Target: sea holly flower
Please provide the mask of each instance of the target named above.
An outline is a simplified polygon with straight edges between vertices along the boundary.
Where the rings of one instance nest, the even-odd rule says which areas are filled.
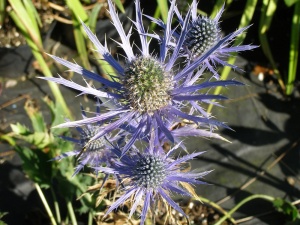
[[[191,16],[187,28],[187,33],[184,41],[182,45],[182,54],[188,58],[188,61],[196,61],[208,52],[212,52],[204,59],[203,59],[199,66],[207,68],[213,75],[217,79],[219,79],[219,75],[215,69],[215,64],[220,64],[223,66],[229,66],[237,70],[241,70],[236,66],[223,61],[232,53],[253,49],[259,46],[249,45],[243,45],[233,46],[231,45],[234,39],[250,27],[248,26],[240,29],[228,35],[224,39],[219,25],[221,16],[224,11],[224,5],[213,19],[202,15],[197,15],[197,1],[193,0],[191,7]],[[172,33],[174,38],[174,42],[178,42],[184,25],[184,19],[176,6],[174,9],[180,24],[182,28],[180,33],[175,28]],[[149,18],[160,26],[166,29],[167,25],[160,20],[149,16],[146,16]],[[171,43],[172,47],[177,44]],[[156,35],[152,37],[159,38]]]
[[[221,35],[221,31],[219,27],[219,19],[224,9],[223,7],[214,19],[210,19],[209,17],[205,16],[197,16],[196,11],[197,13],[197,5],[195,0],[194,0],[192,4],[192,12],[190,25],[183,46],[188,53],[191,58],[196,58],[200,56],[216,44],[219,39],[220,41]],[[179,13],[178,15],[179,19],[182,23],[182,19]]]
[[[94,168],[101,171],[118,175],[122,184],[124,185],[123,190],[125,192],[118,200],[113,203],[107,211],[106,214],[107,215],[122,204],[126,202],[127,199],[132,199],[132,206],[128,217],[131,217],[139,205],[143,206],[141,214],[141,225],[145,222],[148,210],[156,206],[157,201],[161,201],[172,207],[186,217],[186,215],[179,205],[172,200],[171,193],[175,193],[190,197],[194,194],[188,189],[197,184],[205,184],[205,182],[197,180],[208,174],[210,171],[199,172],[198,170],[190,170],[187,161],[199,156],[204,152],[188,154],[180,158],[174,159],[173,154],[180,144],[180,142],[167,153],[165,151],[161,146],[157,138],[152,138],[149,142],[149,146],[142,152],[133,149],[117,161],[110,168],[104,167]],[[115,149],[113,151],[117,153],[121,150]]]
[[[64,85],[82,92],[82,94],[89,94],[94,96],[103,100],[104,104],[108,109],[105,113],[93,117],[71,122],[67,122],[56,127],[76,127],[98,122],[101,122],[101,127],[90,140],[88,144],[118,129],[126,130],[130,128],[131,136],[127,143],[123,149],[123,155],[127,152],[137,139],[145,138],[152,130],[158,130],[163,133],[171,143],[175,141],[169,126],[169,121],[173,121],[185,119],[193,122],[206,128],[210,127],[212,131],[214,127],[220,126],[227,127],[224,123],[218,121],[210,118],[210,115],[206,115],[199,104],[204,103],[210,103],[214,100],[225,99],[227,98],[221,95],[210,95],[207,90],[220,86],[237,85],[243,84],[234,80],[209,82],[209,81],[194,85],[195,81],[195,72],[198,77],[202,74],[203,70],[198,70],[199,65],[208,58],[214,49],[209,50],[202,56],[191,63],[187,64],[180,70],[175,69],[175,65],[180,56],[179,53],[183,46],[188,29],[189,21],[189,12],[184,21],[181,33],[171,53],[169,47],[172,35],[171,22],[174,15],[175,0],[172,1],[168,15],[168,22],[164,31],[164,35],[161,37],[160,50],[159,54],[150,54],[149,49],[150,42],[147,39],[147,35],[142,22],[142,15],[139,1],[135,1],[136,15],[136,19],[133,23],[139,35],[141,47],[137,55],[134,53],[130,42],[131,30],[126,34],[118,17],[111,0],[108,0],[109,7],[109,11],[112,21],[120,36],[121,41],[116,43],[124,50],[126,58],[126,62],[124,66],[112,57],[108,49],[106,44],[101,44],[97,38],[83,22],[82,25],[88,37],[96,47],[98,51],[104,58],[115,70],[116,74],[111,76],[111,80],[103,78],[91,71],[85,69],[78,65],[55,56],[50,56],[55,60],[77,73],[82,75],[86,78],[94,80],[100,86],[92,87],[86,82],[87,86],[80,85],[61,77],[55,78],[41,78]],[[228,36],[217,43],[221,45],[227,41]],[[191,106],[190,113],[186,113],[184,109]]]
[[[52,160],[60,160],[66,157],[74,156],[78,159],[78,164],[73,175],[73,176],[77,174],[80,170],[82,170],[85,165],[93,166],[106,165],[110,165],[111,161],[117,156],[109,150],[111,147],[109,142],[113,142],[122,140],[122,136],[115,135],[113,138],[107,135],[100,138],[90,143],[90,139],[96,135],[102,127],[97,124],[93,125],[91,124],[87,124],[82,127],[75,127],[79,133],[79,137],[78,139],[70,137],[62,136],[60,137],[66,140],[75,143],[78,148],[72,151],[66,152],[52,159]],[[82,117],[87,119],[85,111],[81,107]],[[99,106],[97,106],[97,115],[99,115]]]

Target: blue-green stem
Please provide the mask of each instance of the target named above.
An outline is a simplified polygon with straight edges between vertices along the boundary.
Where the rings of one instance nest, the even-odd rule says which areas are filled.
[[[286,93],[287,95],[291,95],[293,90],[295,78],[296,78],[297,67],[299,51],[299,45],[300,25],[300,1],[297,1],[295,4],[294,12],[292,20],[291,35],[291,40],[289,57],[289,61],[288,80],[286,86]]]
[[[47,201],[40,187],[37,183],[33,183],[35,184],[35,187],[43,204],[50,219],[52,225],[57,225],[56,221],[51,210]]]
[[[71,224],[73,225],[77,225],[77,222],[76,218],[72,204],[72,202],[68,200],[67,203],[67,207],[69,215],[71,220]]]
[[[255,199],[263,199],[272,202],[276,199],[275,198],[271,196],[266,195],[254,194],[256,195],[252,195],[244,199],[240,202],[225,215],[216,223],[213,225],[220,225],[228,218],[242,206],[246,203]]]

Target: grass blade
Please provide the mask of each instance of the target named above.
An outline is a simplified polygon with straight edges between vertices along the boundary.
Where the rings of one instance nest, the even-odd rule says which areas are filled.
[[[271,50],[267,37],[267,32],[269,29],[275,12],[277,8],[277,4],[278,0],[264,0],[262,9],[261,14],[259,29],[259,39],[261,44],[261,48],[271,64],[282,90],[285,92],[285,86],[280,74],[279,70],[278,70],[273,56]]]
[[[84,34],[81,29],[81,24],[74,15],[73,17],[72,15],[73,27],[73,31],[75,39],[77,51],[84,67],[89,70],[91,69],[90,64],[88,58],[88,54],[86,45],[85,40]]]
[[[166,24],[167,20],[168,12],[168,1],[166,0],[157,0],[158,7],[160,11],[160,15],[161,15],[163,20]]]
[[[248,26],[250,23],[254,14],[257,3],[257,0],[247,0],[245,7],[244,12],[242,16],[240,21],[239,28],[242,28]],[[221,75],[221,80],[226,80],[231,70],[231,67],[227,67],[227,66],[223,68]],[[237,37],[234,42],[233,46],[237,45],[242,44],[242,43],[246,36],[246,33],[243,33]],[[236,60],[237,53],[235,53],[231,56],[229,57],[228,62],[230,64],[234,64]],[[219,95],[221,91],[222,87],[217,87],[214,92],[213,94],[215,95]],[[207,112],[210,113],[213,107],[213,104],[210,104],[208,107]]]
[[[86,48],[84,33],[81,27],[81,23],[80,20],[87,22],[88,20],[88,16],[86,12],[81,4],[79,0],[66,0],[66,3],[72,12],[73,32],[74,34],[77,51],[84,67],[89,70],[91,69],[90,64],[88,59],[87,46]]]
[[[4,23],[4,21],[6,14],[6,9],[5,11],[6,7],[6,0],[0,0],[0,29]]]
[[[226,3],[226,8],[228,8],[232,2],[234,0],[226,0],[228,1],[221,0],[217,0],[211,13],[210,18],[215,18],[216,15],[223,5],[224,4]]]
[[[39,15],[34,5],[33,4],[32,0],[23,0],[23,3],[29,16],[30,16],[31,20],[36,26],[36,30],[38,30],[39,27],[42,27],[42,23]]]
[[[103,72],[105,73],[101,76],[107,79],[112,80],[109,74],[115,74],[115,72],[112,66],[105,61],[103,60],[103,56],[101,55],[96,51],[92,51],[92,55],[93,54],[95,59],[100,59],[96,61],[99,63],[99,64]],[[93,33],[96,33],[95,27],[96,29],[97,18],[98,14],[101,9],[103,5],[104,4],[96,4],[96,5],[93,9],[90,15],[88,23],[90,28]],[[88,46],[91,50],[93,48],[92,41],[91,43],[88,39]]]
[[[124,9],[123,5],[120,0],[113,0],[118,8],[122,13],[125,13],[125,9]]]
[[[104,4],[97,3],[93,8],[89,17],[88,24],[92,32],[95,33],[96,25],[98,17],[98,15],[103,5]]]
[[[10,17],[11,17],[16,25],[20,30],[24,36],[28,45],[29,45],[35,58],[38,62],[43,73],[47,77],[52,77],[52,74],[42,54],[44,52],[41,39],[40,40],[40,35],[39,30],[34,32],[34,29],[29,29],[30,24],[27,24],[32,20],[30,20],[26,11],[23,4],[19,1],[14,0],[10,0],[10,3],[13,3],[12,8],[14,9],[9,12]],[[69,118],[72,119],[72,115],[59,89],[58,85],[52,82],[47,82],[51,90],[53,95],[55,98],[58,105]],[[17,11],[13,10],[17,8]],[[26,24],[27,20],[29,22]],[[36,37],[35,39],[32,37]]]
[[[289,57],[289,64],[288,79],[286,88],[286,93],[287,95],[291,95],[293,90],[295,78],[296,78],[297,67],[299,52],[299,45],[300,25],[300,1],[296,2],[292,21],[291,34],[291,41]]]
[[[9,2],[13,9],[16,13],[16,19],[18,20],[17,23],[22,23],[25,28],[24,30],[27,35],[31,37],[31,38],[36,44],[39,50],[42,51],[43,48],[41,44],[42,43],[38,27],[35,20],[32,20],[32,17],[30,17],[23,4],[20,0],[9,0]]]

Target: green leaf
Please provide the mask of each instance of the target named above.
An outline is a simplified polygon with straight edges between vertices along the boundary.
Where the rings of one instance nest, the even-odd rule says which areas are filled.
[[[3,221],[1,220],[4,216],[8,214],[8,212],[0,212],[0,225],[8,225]]]
[[[291,40],[290,45],[289,60],[289,64],[288,77],[286,87],[286,93],[287,95],[291,95],[293,91],[295,79],[296,79],[297,70],[299,53],[299,45],[300,25],[300,1],[298,1],[295,6],[292,22],[291,29]]]
[[[39,109],[36,102],[34,100],[30,99],[26,101],[24,108],[31,121],[34,131],[39,132],[46,132],[47,130],[42,114]]]
[[[13,132],[17,135],[29,135],[33,133],[31,132],[30,131],[30,130],[23,125],[22,125],[19,123],[15,124],[12,124],[10,125]]]
[[[57,103],[57,102],[55,103],[47,97],[46,97],[42,99],[47,105],[51,113],[51,119],[52,117],[51,123],[51,127],[52,127],[65,122],[65,117],[61,115],[64,115],[64,110],[61,104]],[[70,129],[66,128],[67,129],[63,128],[65,129],[57,129],[54,131],[58,131],[58,134],[64,133],[68,131]]]
[[[93,8],[90,15],[89,19],[88,23],[89,21],[89,26],[92,32],[95,33],[96,23],[97,23],[98,15],[103,5],[104,4],[97,3]]]
[[[33,24],[37,25],[38,24],[39,26],[38,28],[38,26],[35,27],[36,30],[39,31],[39,27],[40,27],[42,27],[42,23],[39,15],[34,5],[33,4],[32,0],[23,0],[23,3],[27,11],[29,16],[30,16],[33,23]]]
[[[167,22],[168,12],[168,1],[166,0],[157,0],[158,7],[160,11],[160,13],[164,22],[166,23]]]
[[[33,133],[24,126],[18,123],[16,124],[11,124],[11,127],[14,134],[14,137],[25,141],[30,144],[36,146],[36,148],[42,149],[50,146],[53,142],[53,136],[51,133],[43,132],[35,132]]]
[[[296,207],[289,202],[285,200],[280,198],[276,198],[273,202],[273,205],[277,211],[282,213],[288,216],[290,216],[289,217],[291,221],[295,221],[300,216],[298,211],[297,207]]]
[[[76,198],[76,191],[77,187],[68,179],[61,174],[58,174],[56,178],[55,176],[55,180],[57,180],[58,188],[59,192],[66,200],[71,201],[75,198]],[[76,176],[73,178],[76,179]]]
[[[259,28],[259,38],[261,45],[261,47],[265,55],[268,59],[272,67],[280,85],[283,91],[284,89],[285,91],[285,86],[280,73],[278,69],[274,58],[271,50],[267,36],[267,32],[270,28],[273,17],[277,8],[277,4],[278,0],[263,0],[263,4],[261,10],[261,14]]]
[[[297,2],[299,2],[300,0],[284,0],[285,4],[289,7],[290,7]]]
[[[44,51],[39,29],[37,25],[36,19],[37,15],[36,13],[29,13],[27,12],[25,7],[20,0],[8,0],[13,10],[10,10],[9,13],[10,17],[11,17],[16,25],[21,31],[25,38],[27,43],[30,47],[34,56],[39,63],[44,75],[47,77],[52,77],[52,74],[42,54]],[[57,102],[59,102],[64,110],[64,114],[68,115],[71,119],[72,115],[68,108],[60,91],[57,84],[52,82],[48,82],[51,90]],[[27,9],[31,8],[31,10],[36,10],[32,8],[31,0],[26,0],[27,7],[26,5]],[[31,15],[35,14],[35,18]]]
[[[246,4],[244,8],[244,12],[240,20],[239,28],[245,27],[249,25],[251,20],[254,14],[258,0],[247,0]],[[221,75],[221,80],[226,80],[232,68],[227,66],[223,68]],[[238,36],[235,40],[233,46],[239,45],[242,44],[246,36],[246,35],[245,31],[244,33]],[[234,64],[236,60],[236,57],[237,53],[233,53],[229,58],[227,61],[227,63],[232,64]],[[218,95],[221,92],[222,88],[223,87],[217,87],[214,92],[214,95]],[[212,108],[213,108],[213,104],[210,104],[207,110],[207,112],[211,112]]]
[[[15,139],[8,134],[3,134],[5,135],[0,135],[0,140],[1,140],[5,141],[9,143],[9,145],[14,146],[16,145],[16,143]]]
[[[88,16],[82,5],[79,0],[66,0],[66,3],[69,8],[77,19],[78,21],[83,20],[81,21],[87,22],[88,20]]]
[[[113,0],[118,8],[122,13],[126,13],[125,12],[123,5],[120,0]]]
[[[0,25],[2,28],[2,24],[3,25],[6,14],[6,9],[5,11],[6,7],[6,0],[0,0]]]
[[[82,27],[81,24],[80,20],[78,20],[73,14],[72,18],[73,24],[73,31],[75,39],[77,51],[84,67],[89,70],[91,67],[88,58],[88,54],[84,36],[85,32],[82,32],[81,27]]]
[[[16,14],[17,18],[14,19],[15,24],[17,19],[18,23],[23,25],[24,28],[25,26],[25,33],[29,36],[30,36],[33,41],[36,45],[40,46],[42,42],[37,23],[34,17],[34,15],[32,15],[32,12],[28,12],[23,3],[19,0],[8,0],[13,9]]]
[[[23,169],[32,181],[36,182],[37,183],[42,187],[47,188],[51,185],[52,169],[52,165],[49,161],[49,156],[40,150],[39,149],[33,150],[27,147],[23,146],[16,146],[15,149],[16,151],[19,155],[23,162]]]
[[[94,56],[94,58],[99,59],[98,62],[100,66],[102,71],[104,71],[104,74],[101,75],[107,79],[112,80],[112,79],[109,74],[115,74],[114,68],[108,63],[104,60],[103,61],[103,57],[99,52],[95,51],[91,51]],[[92,32],[95,33],[95,29],[97,21],[97,17],[100,10],[103,5],[104,4],[96,4],[96,5],[93,9],[90,15],[88,24]],[[87,36],[86,36],[88,47],[92,49],[93,47],[93,43],[89,40]]]

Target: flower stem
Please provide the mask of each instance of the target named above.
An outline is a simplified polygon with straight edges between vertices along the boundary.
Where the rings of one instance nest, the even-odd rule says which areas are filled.
[[[54,217],[52,212],[44,195],[40,187],[37,183],[33,183],[35,184],[35,187],[43,204],[49,217],[52,224],[53,225],[57,225],[57,224]]]
[[[67,203],[67,208],[70,216],[71,222],[72,225],[77,225],[77,222],[74,211],[71,201],[68,200]]]
[[[92,225],[93,220],[93,216],[92,212],[89,212],[88,217],[88,225]]]
[[[54,201],[54,205],[57,221],[59,225],[61,223],[61,219],[59,205],[55,194],[53,190],[53,188],[50,188]]]
[[[223,222],[229,217],[242,206],[249,201],[250,201],[257,198],[265,199],[265,200],[273,202],[275,199],[274,197],[266,195],[254,194],[256,195],[252,195],[244,199],[240,202],[226,214],[216,223],[213,225],[219,225]]]
[[[233,219],[230,214],[217,204],[205,198],[197,196],[199,197],[195,198],[201,202],[203,202],[210,205],[221,212],[227,218],[234,224],[236,224],[235,219],[234,221],[234,217]]]

